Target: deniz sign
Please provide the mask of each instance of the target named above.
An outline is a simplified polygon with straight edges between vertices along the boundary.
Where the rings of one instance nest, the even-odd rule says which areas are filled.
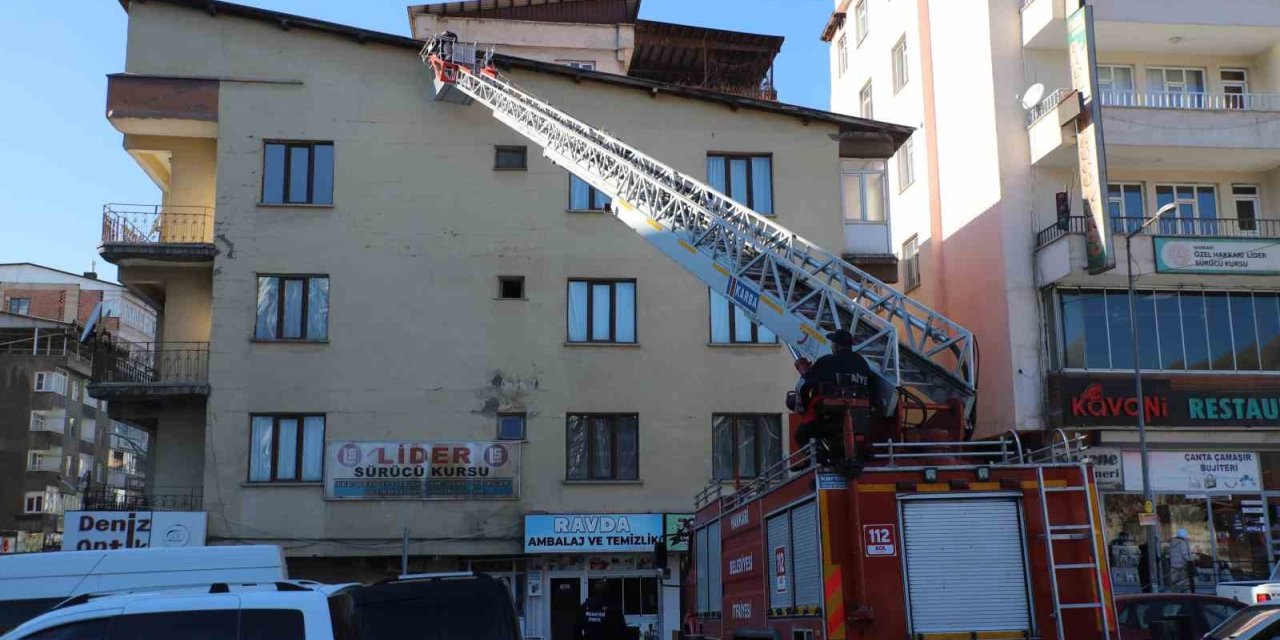
[[[1157,379],[1144,375],[1144,397],[1142,406],[1147,424],[1151,426],[1280,426],[1280,393],[1197,391],[1174,390],[1168,379]],[[1059,384],[1061,399],[1062,425],[1068,427],[1136,426],[1139,404],[1135,396],[1132,380],[1128,378],[1112,378],[1104,379],[1061,377]]]
[[[525,515],[525,553],[595,552],[652,552],[656,543],[663,539],[664,519],[662,514],[578,514],[544,515]]]
[[[67,511],[65,517],[62,551],[159,547],[180,547],[205,546],[207,520],[205,512],[162,512],[140,511],[121,512],[99,511]]]

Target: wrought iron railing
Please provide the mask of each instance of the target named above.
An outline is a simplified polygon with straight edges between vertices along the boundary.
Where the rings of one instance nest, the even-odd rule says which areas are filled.
[[[1253,237],[1280,238],[1280,219],[1203,218],[1199,219],[1177,218],[1167,218],[1150,225],[1140,231],[1144,235],[1160,235],[1194,237]],[[1036,247],[1042,247],[1068,235],[1084,235],[1086,231],[1086,218],[1082,216],[1072,216],[1038,231]],[[1140,217],[1111,217],[1113,232],[1119,234],[1139,229],[1148,218]]]
[[[1069,96],[1075,91],[1069,88],[1059,88],[1046,96],[1027,113],[1027,123],[1029,127],[1041,118],[1051,112]]]
[[[166,342],[162,343],[122,343],[103,348],[96,354],[93,371],[93,382],[98,383],[123,383],[169,385],[205,385],[208,380],[208,364],[209,342]]]
[[[84,510],[112,511],[199,511],[203,509],[202,487],[182,486],[156,487],[144,492],[121,492],[117,489],[109,488],[98,488],[89,490],[83,495]]]
[[[1201,110],[1280,111],[1280,93],[1207,93],[1203,92],[1119,91],[1108,90],[1099,93],[1103,107],[1126,107]]]
[[[186,205],[142,205],[113,203],[104,205],[103,212],[102,244],[187,244],[212,242],[213,220],[214,209],[210,207]]]

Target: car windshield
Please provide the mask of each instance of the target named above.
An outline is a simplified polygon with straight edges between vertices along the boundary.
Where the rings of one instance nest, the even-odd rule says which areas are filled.
[[[369,640],[403,640],[406,630],[413,630],[413,637],[428,640],[449,640],[465,638],[471,640],[518,640],[517,622],[509,593],[500,582],[487,578],[479,578],[393,582],[357,589],[352,592],[361,638]]]
[[[1253,606],[1240,611],[1204,636],[1204,640],[1224,640],[1237,637],[1247,633],[1259,625],[1263,625],[1274,619],[1276,614],[1280,612],[1280,607],[1270,606]]]
[[[1277,563],[1273,569],[1270,576],[1269,581],[1272,582],[1280,582],[1280,563]]]

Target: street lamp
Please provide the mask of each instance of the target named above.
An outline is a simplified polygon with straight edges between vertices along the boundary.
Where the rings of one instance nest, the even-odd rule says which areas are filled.
[[[1137,404],[1137,427],[1139,436],[1143,497],[1144,502],[1143,513],[1147,513],[1146,505],[1150,504],[1154,506],[1154,498],[1149,473],[1149,453],[1146,434],[1145,403],[1142,383],[1139,341],[1136,323],[1135,288],[1136,278],[1133,272],[1133,261],[1131,247],[1131,239],[1170,212],[1177,208],[1177,203],[1169,203],[1160,208],[1152,217],[1146,220],[1138,227],[1126,233],[1125,238],[1128,288],[1128,302],[1133,358],[1135,397]],[[1147,548],[1148,575],[1153,592],[1158,592],[1158,584],[1157,557],[1159,549],[1159,533],[1157,524],[1148,524],[1146,540]]]

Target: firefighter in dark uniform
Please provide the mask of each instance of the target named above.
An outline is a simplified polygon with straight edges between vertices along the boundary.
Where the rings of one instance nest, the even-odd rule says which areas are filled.
[[[830,451],[840,453],[843,449],[839,423],[815,412],[812,403],[822,396],[845,395],[863,398],[871,397],[874,405],[875,400],[871,393],[871,370],[865,358],[852,350],[854,340],[852,334],[845,330],[836,330],[826,335],[832,346],[832,353],[819,358],[804,374],[799,396],[806,413],[813,413],[813,418],[796,430],[797,445],[803,447],[813,440],[818,440]]]
[[[621,611],[608,605],[609,588],[606,581],[600,580],[591,586],[591,594],[581,606],[572,638],[576,640],[626,640],[631,636]]]

